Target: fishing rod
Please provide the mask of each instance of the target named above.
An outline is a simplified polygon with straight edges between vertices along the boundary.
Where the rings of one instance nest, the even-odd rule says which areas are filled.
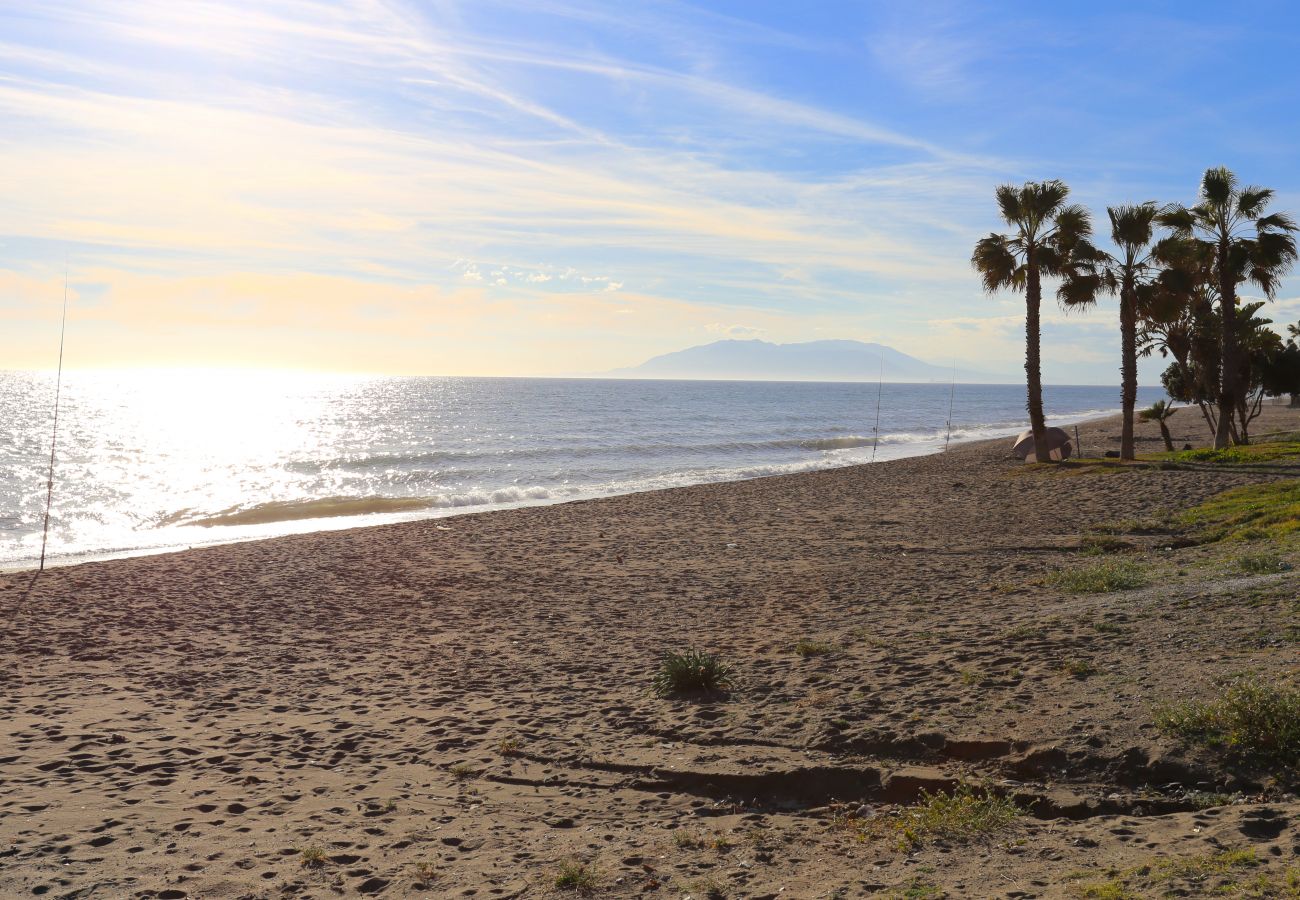
[[[950,402],[947,421],[946,425],[947,431],[945,439],[945,451],[948,449],[951,436],[953,407],[955,392],[955,378],[957,370],[954,364],[950,390]]]
[[[40,561],[38,572],[43,572],[45,566],[46,552],[54,486],[54,470],[61,391],[61,382],[64,351],[64,341],[66,330],[68,287],[68,268],[65,261],[65,281],[64,285],[61,329],[60,336],[51,445],[47,482],[47,501],[45,510]]]
[[[878,381],[878,390],[873,443],[872,462],[875,462],[879,438],[880,415],[881,407],[881,400],[883,381],[883,355],[880,360],[880,371]]]

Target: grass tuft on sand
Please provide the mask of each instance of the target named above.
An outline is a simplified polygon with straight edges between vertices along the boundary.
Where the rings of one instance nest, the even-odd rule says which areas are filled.
[[[653,681],[654,691],[661,696],[714,693],[726,691],[733,686],[734,670],[732,666],[721,661],[714,655],[693,649],[689,649],[681,653],[666,652],[661,661],[660,668]]]
[[[839,652],[839,648],[830,642],[812,639],[802,639],[796,643],[794,650],[797,655],[805,658],[825,656],[830,656]]]
[[[1167,704],[1156,710],[1156,724],[1163,730],[1194,742],[1223,749],[1233,756],[1277,768],[1295,778],[1300,764],[1300,690],[1248,676],[1237,679],[1225,686],[1218,696],[1205,700],[1190,700]]]
[[[554,879],[555,887],[562,890],[572,890],[584,894],[589,893],[597,887],[598,879],[594,869],[589,865],[576,860],[567,860],[562,862]]]
[[[1292,566],[1276,554],[1268,553],[1243,555],[1236,560],[1236,565],[1239,570],[1247,574],[1257,575],[1262,574],[1275,574],[1291,570]]]
[[[933,794],[923,791],[919,801],[888,816],[864,820],[848,817],[839,824],[855,829],[864,838],[893,838],[901,850],[907,850],[936,841],[966,843],[990,837],[1009,828],[1024,812],[1013,801],[988,791],[980,792],[968,786],[961,786],[951,793],[939,792]]]
[[[306,868],[318,868],[324,865],[326,861],[326,854],[323,848],[314,845],[299,849],[300,864]]]
[[[1093,565],[1056,571],[1047,577],[1048,584],[1071,593],[1106,593],[1143,587],[1149,582],[1143,568],[1133,562],[1125,560],[1107,560]]]

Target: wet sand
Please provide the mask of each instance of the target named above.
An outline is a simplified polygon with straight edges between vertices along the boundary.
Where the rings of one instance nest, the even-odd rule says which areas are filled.
[[[1232,848],[1255,853],[1246,875],[1279,878],[1300,863],[1300,801],[1154,728],[1153,704],[1210,690],[1216,678],[1246,671],[1281,679],[1300,673],[1300,650],[1281,635],[1297,619],[1295,573],[1243,576],[1230,563],[1242,550],[1216,545],[1170,548],[1167,534],[1125,535],[1129,556],[1153,573],[1151,587],[1109,594],[1069,595],[1045,582],[1048,573],[1080,564],[1080,543],[1095,525],[1175,513],[1235,485],[1298,476],[1295,470],[1026,471],[999,441],[959,446],[938,457],[216,547],[0,577],[0,897],[563,896],[555,877],[567,859],[590,866],[597,896],[829,897],[834,896],[1073,897],[1118,872]],[[992,786],[1029,811],[1004,834],[971,845],[932,843],[907,851],[840,826],[846,807],[874,816],[961,781]],[[660,653],[691,646],[715,652],[737,667],[737,687],[725,698],[661,699],[650,688]],[[1085,452],[1118,447],[1114,419],[1083,427]],[[1300,430],[1300,412],[1271,407],[1255,430]],[[1204,442],[1204,426],[1187,410],[1170,421],[1178,441]],[[1238,803],[1198,810],[1194,792],[1231,792]],[[806,658],[793,651],[799,640],[823,641],[835,652]],[[1141,425],[1140,451],[1160,450],[1155,425]],[[1169,883],[1194,895],[1223,882]]]

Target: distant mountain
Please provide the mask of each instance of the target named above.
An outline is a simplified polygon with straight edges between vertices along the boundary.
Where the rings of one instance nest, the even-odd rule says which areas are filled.
[[[954,373],[951,367],[930,364],[884,345],[850,340],[825,340],[797,343],[779,344],[758,340],[720,340],[715,342],[657,356],[635,367],[619,369],[607,373],[609,377],[630,378],[762,380],[875,381],[879,376],[883,359],[885,381],[948,382]],[[968,383],[995,383],[1016,382],[1016,377],[958,368],[957,380]]]

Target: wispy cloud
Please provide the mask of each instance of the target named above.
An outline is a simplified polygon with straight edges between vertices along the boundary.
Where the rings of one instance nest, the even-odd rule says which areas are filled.
[[[180,329],[217,316],[221,329],[280,328],[313,308],[300,294],[322,297],[320,325],[349,335],[348,315],[369,335],[416,333],[440,316],[464,334],[514,347],[501,358],[521,372],[608,368],[628,361],[598,354],[648,355],[705,334],[761,334],[776,339],[883,335],[903,347],[949,351],[972,326],[992,338],[1018,310],[978,296],[966,261],[973,238],[991,225],[989,186],[1022,173],[1021,153],[954,129],[924,128],[886,95],[897,84],[951,98],[980,85],[995,31],[951,5],[909,21],[877,3],[865,34],[804,28],[798,19],[721,12],[682,2],[611,6],[589,0],[344,0],[188,1],[49,0],[20,14],[0,10],[0,112],[8,126],[0,141],[5,230],[16,242],[4,265],[30,291],[49,289],[51,264],[71,246],[79,279],[93,271],[106,299],[84,322],[102,331],[142,327],[169,290],[177,306],[163,316]],[[854,76],[872,62],[894,80],[864,92],[819,68],[829,58]],[[500,315],[527,325],[515,343],[493,326]],[[585,365],[556,351],[565,330]],[[429,358],[413,348],[402,366]],[[805,68],[822,81],[802,83]]]

